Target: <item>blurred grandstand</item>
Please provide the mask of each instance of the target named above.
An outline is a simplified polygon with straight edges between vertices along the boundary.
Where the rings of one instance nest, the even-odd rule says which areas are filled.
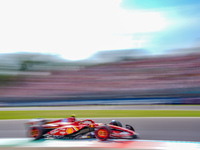
[[[150,97],[168,98],[173,97],[182,98],[184,104],[190,103],[191,104],[200,104],[200,60],[199,53],[192,53],[194,54],[180,55],[171,56],[173,55],[156,57],[140,58],[129,58],[117,59],[117,61],[104,63],[93,65],[71,65],[67,66],[61,65],[56,69],[55,64],[48,68],[48,70],[42,69],[28,70],[27,68],[11,75],[8,73],[1,74],[0,95],[0,102],[11,101],[26,101],[30,100],[34,101],[63,100],[88,99],[99,99],[132,98],[152,98]],[[33,63],[33,61],[24,61],[20,64],[23,68],[23,63]],[[36,64],[43,64],[45,63],[38,60]],[[22,67],[18,67],[20,71]]]

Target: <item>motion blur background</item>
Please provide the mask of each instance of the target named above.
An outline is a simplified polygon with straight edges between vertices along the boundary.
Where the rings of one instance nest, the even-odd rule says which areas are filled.
[[[200,104],[200,60],[199,56],[200,52],[200,3],[195,0],[125,0],[68,0],[0,0],[0,106],[23,106],[93,104],[102,104],[99,100],[109,100],[111,104],[117,104],[115,99],[123,100],[125,105],[127,100],[133,104]],[[78,103],[81,100],[89,100],[89,102]]]

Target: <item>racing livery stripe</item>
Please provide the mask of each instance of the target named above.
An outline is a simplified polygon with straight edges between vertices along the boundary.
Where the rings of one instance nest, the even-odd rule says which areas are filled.
[[[78,131],[79,129],[77,127],[73,126],[74,130]]]

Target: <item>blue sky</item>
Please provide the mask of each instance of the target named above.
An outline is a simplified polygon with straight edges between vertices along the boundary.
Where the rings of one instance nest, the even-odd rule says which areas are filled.
[[[123,0],[121,4],[120,4],[122,8],[127,9],[156,9],[171,7],[175,7],[191,5],[200,5],[200,4],[199,0]]]
[[[70,60],[76,60],[85,59],[89,57],[93,54],[99,51],[109,50],[130,49],[146,49],[152,54],[164,54],[168,50],[180,48],[188,48],[195,45],[200,37],[199,35],[200,31],[200,2],[196,0],[114,0],[32,0],[0,0],[0,53],[27,52],[37,52],[55,54],[59,55],[64,58]]]
[[[189,48],[195,46],[200,37],[200,27],[199,29],[200,23],[200,1],[196,0],[123,0],[121,4],[120,4],[123,9],[130,10],[135,10],[154,11],[162,13],[165,18],[170,24],[167,25],[165,29],[155,34],[151,34],[155,36],[148,40],[152,42],[152,43],[153,44],[146,48],[152,49],[152,52],[157,53],[162,53],[169,49],[184,48]]]

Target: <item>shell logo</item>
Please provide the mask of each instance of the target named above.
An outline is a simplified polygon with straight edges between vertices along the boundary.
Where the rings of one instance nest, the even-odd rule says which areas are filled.
[[[66,129],[67,134],[71,134],[73,132],[72,128],[67,128],[67,131]]]

